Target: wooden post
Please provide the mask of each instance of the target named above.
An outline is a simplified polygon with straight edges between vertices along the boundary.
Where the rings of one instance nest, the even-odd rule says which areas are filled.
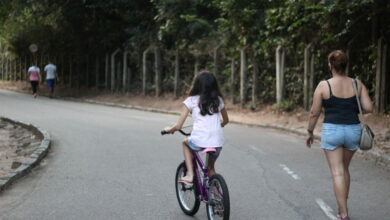
[[[240,90],[240,103],[243,107],[246,101],[246,81],[248,68],[247,67],[247,60],[246,55],[245,48],[241,48],[240,51]]]
[[[121,67],[121,62],[119,61],[117,61],[116,68],[116,80],[117,78],[116,82],[116,86],[115,91],[118,92],[120,91],[120,88],[119,88],[121,85],[120,80],[121,82],[121,77],[120,77],[122,72]]]
[[[310,60],[309,81],[309,104],[311,104],[313,100],[314,90],[314,70],[315,64],[314,66],[315,57],[314,55],[313,48],[312,48]]]
[[[179,64],[180,66],[179,59],[179,51],[180,50],[176,49],[175,54],[175,62],[174,79],[174,97],[177,98],[178,98],[178,89],[179,73],[180,75],[179,70]]]
[[[254,53],[252,62],[253,64],[253,74],[252,97],[252,107],[255,108],[256,108],[257,98],[257,86],[259,71],[259,66],[256,57],[255,53]]]
[[[375,96],[375,100],[376,106],[375,107],[377,112],[380,113],[384,112],[385,108],[385,103],[386,99],[385,97],[386,87],[385,89],[386,78],[387,46],[383,37],[382,37],[378,39],[377,53],[376,68],[376,79]]]
[[[236,73],[235,68],[235,60],[233,57],[231,60],[231,69],[230,86],[230,93],[231,101],[234,105],[235,101],[235,79],[236,81],[235,77]]]
[[[114,92],[115,86],[115,59],[116,53],[117,55],[120,51],[120,49],[116,49],[111,55],[111,92]]]
[[[123,76],[122,81],[122,87],[123,91],[128,91],[128,82],[127,84],[128,77],[127,64],[128,66],[127,62],[127,58],[128,52],[126,49],[123,54],[123,63],[122,78]]]
[[[285,54],[283,49],[282,46],[279,45],[276,50],[276,98],[277,104],[279,104],[283,101],[284,97],[284,72],[285,58]]]
[[[156,97],[158,97],[160,96],[161,88],[160,90],[161,78],[162,67],[161,64],[161,51],[159,47],[155,47],[154,49],[155,61],[155,93]]]

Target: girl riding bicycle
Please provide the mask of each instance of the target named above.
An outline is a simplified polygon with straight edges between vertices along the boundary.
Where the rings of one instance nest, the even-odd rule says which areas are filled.
[[[219,155],[223,145],[224,139],[222,129],[229,121],[227,112],[225,108],[222,95],[215,77],[212,73],[203,70],[195,79],[188,96],[183,103],[184,106],[179,119],[177,123],[173,126],[165,129],[166,132],[172,134],[181,129],[189,113],[192,113],[193,123],[193,127],[191,135],[188,139],[184,140],[182,144],[186,167],[188,172],[186,174],[180,181],[186,184],[192,184],[194,176],[193,165],[192,151],[201,151],[207,148],[215,148],[217,153],[211,154],[208,163],[208,167],[210,175],[215,174],[214,164]],[[219,113],[222,115],[222,123],[221,121]]]

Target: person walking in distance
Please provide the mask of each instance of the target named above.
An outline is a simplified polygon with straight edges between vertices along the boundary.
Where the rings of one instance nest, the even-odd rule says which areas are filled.
[[[29,67],[28,72],[28,77],[27,77],[29,82],[30,82],[32,90],[32,94],[35,99],[37,95],[37,92],[40,80],[41,80],[40,70],[37,66],[33,65],[34,66]]]
[[[52,98],[54,94],[54,90],[56,82],[57,80],[58,82],[58,78],[56,70],[57,70],[56,66],[50,62],[44,67],[44,71],[46,74],[46,80],[47,88],[51,89],[50,90],[50,98]]]
[[[356,94],[352,84],[357,85],[357,92],[364,113],[371,113],[373,110],[373,106],[367,90],[364,84],[359,80],[352,79],[346,75],[346,70],[348,58],[344,52],[340,50],[332,51],[328,56],[328,66],[332,77],[328,80],[319,83],[314,93],[308,128],[308,137],[305,145],[310,148],[313,142],[313,131],[320,115],[323,106],[325,114],[322,130],[321,139],[321,148],[324,150],[332,176],[333,182],[333,186],[337,202],[339,212],[336,220],[350,220],[347,204],[350,186],[350,179],[349,166],[352,158],[359,146],[361,131],[360,123],[358,115],[359,111]]]

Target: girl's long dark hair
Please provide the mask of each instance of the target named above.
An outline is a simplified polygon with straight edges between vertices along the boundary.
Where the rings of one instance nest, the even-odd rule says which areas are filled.
[[[206,71],[202,71],[195,79],[191,89],[189,93],[190,96],[194,96],[198,95],[200,96],[199,103],[200,112],[202,116],[205,116],[206,114],[211,115],[219,112],[220,101],[219,97],[223,98],[218,85],[217,81],[215,77],[212,73]]]

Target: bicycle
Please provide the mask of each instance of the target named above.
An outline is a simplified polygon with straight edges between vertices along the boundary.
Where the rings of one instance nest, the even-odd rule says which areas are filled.
[[[222,176],[217,173],[210,177],[207,166],[210,153],[216,152],[216,148],[207,148],[199,153],[207,153],[205,161],[204,162],[198,152],[192,151],[193,155],[194,178],[193,183],[190,187],[184,183],[178,181],[186,175],[186,169],[185,162],[180,163],[177,169],[175,177],[175,182],[176,194],[180,207],[185,214],[191,216],[195,215],[199,209],[201,200],[206,204],[207,215],[209,220],[219,219],[228,220],[230,215],[230,203],[229,194],[226,182]],[[190,134],[180,130],[178,131],[185,136],[190,136]],[[161,136],[168,133],[164,131],[161,131]]]

